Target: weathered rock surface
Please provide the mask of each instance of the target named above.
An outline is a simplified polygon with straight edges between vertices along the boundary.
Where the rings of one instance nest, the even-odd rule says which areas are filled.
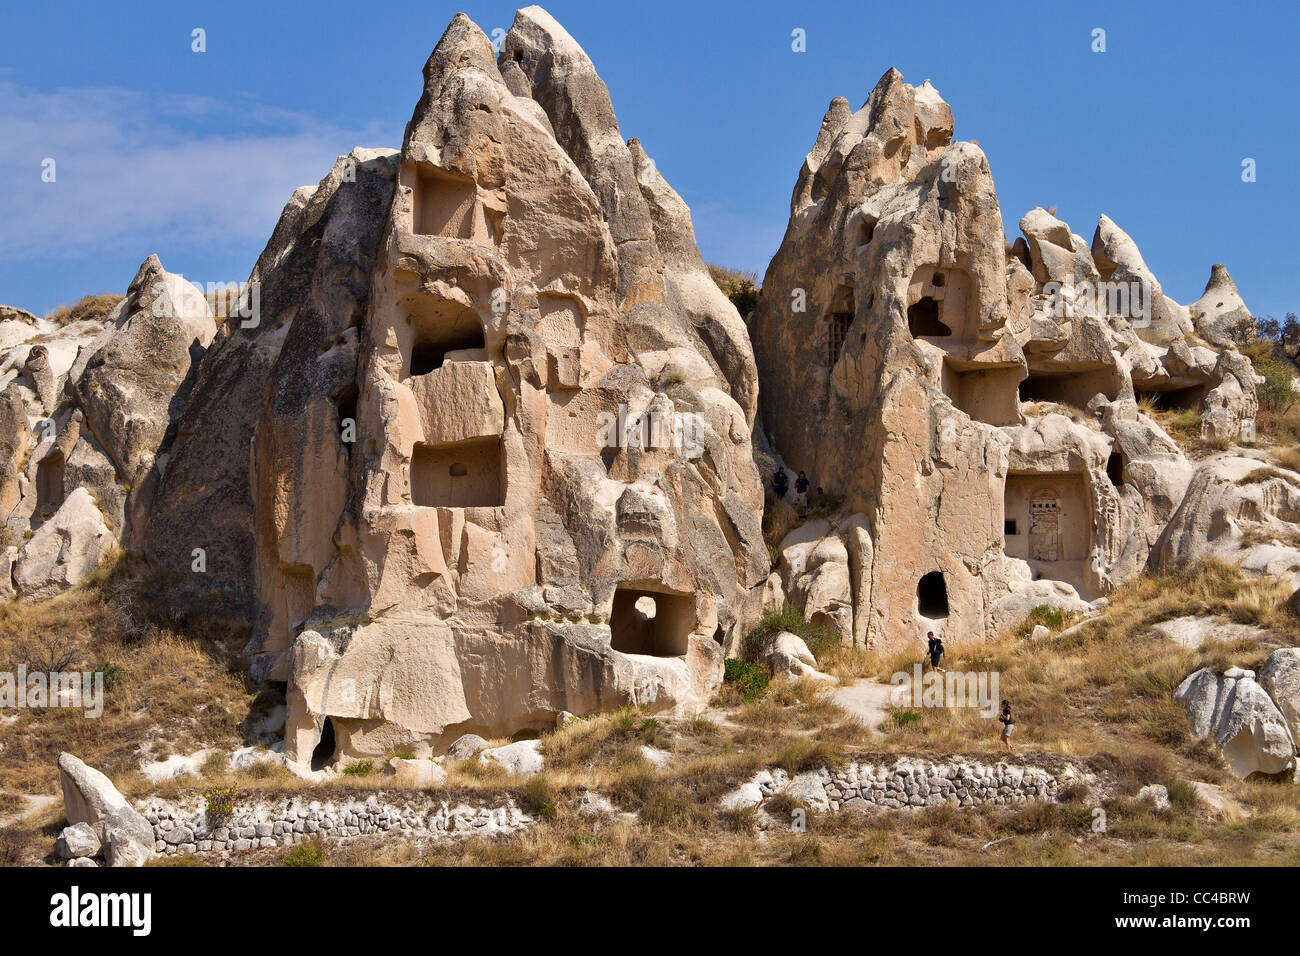
[[[817,671],[817,661],[802,638],[789,632],[781,631],[770,638],[759,652],[759,660],[773,677],[784,677],[792,679],[809,678],[834,682],[834,678]]]
[[[132,489],[128,512],[138,516],[131,526],[139,529],[150,502],[157,477],[153,470],[158,455],[164,452],[167,433],[184,408],[201,358],[217,329],[203,293],[182,278],[164,271],[157,257],[150,256],[140,267],[113,319],[114,329],[104,346],[92,355],[74,387],[85,416],[85,427]]]
[[[636,144],[624,143],[603,84],[578,44],[539,7],[520,11],[497,59],[486,36],[463,15],[454,19],[426,65],[424,90],[398,155],[336,190],[358,213],[329,215],[347,262],[322,257],[279,320],[283,339],[260,413],[252,424],[253,540],[260,618],[252,647],[257,674],[290,683],[286,756],[302,762],[320,746],[328,718],[336,755],[373,756],[407,745],[441,749],[468,731],[497,736],[554,727],[556,716],[631,703],[677,714],[700,710],[720,683],[724,643],[734,638],[768,570],[758,519],[762,492],[750,450],[756,378],[743,323],[703,270],[686,209]],[[287,261],[299,247],[291,209],[282,221]],[[219,341],[206,363],[195,395],[226,349]]]
[[[117,543],[86,488],[77,488],[67,497],[53,517],[41,526],[19,552],[13,567],[13,582],[18,592],[28,599],[39,599],[49,597],[70,586],[76,585],[98,566],[100,559]]]
[[[1175,442],[1136,405],[1140,395],[1199,407],[1204,438],[1216,440],[1248,434],[1257,407],[1253,369],[1226,337],[1202,345],[1190,310],[1166,296],[1129,235],[1103,215],[1090,244],[1049,211],[1034,208],[1019,221],[1024,238],[1007,247],[989,165],[976,144],[954,141],[952,112],[929,83],[913,88],[891,69],[856,113],[843,98],[832,101],[794,189],[789,228],[768,269],[751,327],[759,373],[762,436],[788,468],[807,470],[814,484],[845,498],[844,514],[860,513],[869,560],[860,581],[835,576],[842,632],[853,644],[906,646],[933,629],[954,640],[988,637],[1033,610],[1026,589],[1044,586],[1034,601],[1077,611],[1144,570],[1156,539],[1182,499],[1193,470]],[[769,582],[765,601],[791,600],[802,609],[810,589],[794,586],[784,558],[780,579]],[[1217,267],[1213,282],[1233,323],[1250,314],[1228,295],[1226,273]]]
[[[1293,740],[1300,741],[1300,648],[1282,648],[1272,652],[1258,674],[1259,685],[1268,693],[1284,718]]]
[[[398,782],[408,786],[423,788],[430,788],[444,785],[447,780],[446,770],[427,759],[405,759],[397,757],[390,759],[384,770],[384,775],[394,777]]]
[[[1300,517],[1300,475],[1271,466],[1256,458],[1229,453],[1211,458],[1196,469],[1185,496],[1155,544],[1151,558],[1153,566],[1166,570],[1182,567],[1190,567],[1210,557],[1217,557],[1255,573],[1277,575],[1300,574],[1300,550],[1293,546],[1295,523]]]
[[[540,740],[526,740],[482,751],[479,755],[479,760],[500,765],[511,775],[526,776],[536,774],[543,769],[544,763]]]
[[[88,824],[103,845],[105,859],[108,866],[140,866],[153,854],[154,842],[153,829],[145,818],[129,804],[108,778],[69,753],[61,753],[58,762],[67,820],[70,825]]]
[[[101,841],[99,836],[89,823],[79,822],[62,830],[55,844],[55,853],[60,859],[71,860],[97,856],[101,850]]]
[[[1207,668],[1200,669],[1183,681],[1175,692],[1174,699],[1185,704],[1195,737],[1213,737],[1236,775],[1245,778],[1256,772],[1274,774],[1292,771],[1295,767],[1295,744],[1283,716],[1265,690],[1256,682],[1254,672],[1234,667],[1219,675]]]

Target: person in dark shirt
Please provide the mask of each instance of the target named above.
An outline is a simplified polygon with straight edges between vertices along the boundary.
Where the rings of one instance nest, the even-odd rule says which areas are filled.
[[[774,493],[778,499],[784,499],[788,489],[788,477],[783,467],[778,467],[772,478],[772,484]]]
[[[927,639],[928,651],[930,658],[932,670],[938,671],[942,673],[946,673],[945,669],[940,666],[940,662],[945,650],[941,639],[935,636],[934,632],[927,632]]]
[[[804,471],[799,471],[798,476],[795,482],[795,494],[793,501],[799,512],[799,516],[804,519],[807,515],[808,501],[808,490],[810,486],[810,482]]]
[[[1002,702],[1001,712],[998,719],[1002,724],[1001,740],[1008,751],[1013,749],[1010,740],[1015,724],[1010,705],[1008,700],[1004,699]]]

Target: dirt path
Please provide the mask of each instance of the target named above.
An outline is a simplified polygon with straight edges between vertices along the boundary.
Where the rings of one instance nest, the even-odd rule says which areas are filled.
[[[891,685],[881,683],[869,678],[860,678],[850,683],[842,685],[832,690],[830,695],[836,704],[871,730],[878,731],[883,722],[889,714]]]
[[[55,796],[36,794],[18,794],[25,802],[25,807],[15,813],[0,818],[0,826],[5,826],[21,822],[25,818],[35,815],[59,802],[60,798]]]

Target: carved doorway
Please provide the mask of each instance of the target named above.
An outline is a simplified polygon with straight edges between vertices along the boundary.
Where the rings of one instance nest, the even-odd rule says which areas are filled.
[[[1033,494],[1030,504],[1029,552],[1031,560],[1048,561],[1058,561],[1062,554],[1060,500],[1058,493],[1050,489],[1041,489]]]

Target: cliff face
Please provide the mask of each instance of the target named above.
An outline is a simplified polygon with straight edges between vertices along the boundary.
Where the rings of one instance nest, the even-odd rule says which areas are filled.
[[[521,9],[499,49],[463,14],[453,20],[424,67],[424,87],[399,150],[358,148],[291,198],[230,315],[151,255],[109,316],[59,323],[0,306],[0,596],[46,597],[81,581],[119,544],[178,574],[178,586],[229,591],[257,620],[247,655],[254,679],[287,685],[286,755],[300,768],[408,749],[427,756],[468,731],[498,737],[550,727],[558,716],[632,704],[680,714],[702,710],[759,612],[789,603],[852,646],[909,647],[929,629],[955,640],[984,640],[1044,603],[1078,611],[1151,565],[1181,568],[1213,555],[1266,575],[1297,574],[1295,482],[1246,446],[1195,465],[1149,413],[1155,405],[1195,411],[1206,447],[1253,444],[1256,374],[1232,343],[1252,320],[1226,269],[1216,265],[1201,300],[1187,307],[1167,298],[1130,237],[1103,215],[1090,244],[1042,208],[1020,219],[1021,238],[1008,245],[989,164],[976,144],[953,140],[954,116],[937,91],[887,71],[858,112],[834,99],[793,189],[790,223],[747,328],[702,263],[689,212],[636,139],[624,140],[606,88],[582,48],[543,9]],[[754,450],[766,468],[778,458],[845,503],[780,540],[775,570],[760,529],[765,501]]]
[[[836,574],[835,595],[822,597],[846,643],[907,645],[933,628],[955,638],[984,638],[1027,609],[1026,601],[1079,606],[1140,571],[1187,485],[1192,470],[1177,446],[1137,405],[1138,395],[1176,396],[1200,408],[1206,438],[1234,437],[1257,408],[1249,362],[1229,347],[1205,345],[1194,330],[1224,325],[1218,317],[1167,299],[1129,238],[1104,216],[1091,246],[1050,213],[1036,208],[1020,222],[1025,238],[1008,247],[989,165],[976,144],[953,141],[953,113],[929,83],[913,88],[890,69],[856,113],[840,98],[832,102],[794,188],[789,228],[769,267],[751,329],[759,373],[762,435],[790,468],[808,471],[815,485],[845,496],[850,520],[825,534],[842,538],[853,574]],[[782,546],[786,559],[767,589],[769,602],[818,590],[804,562],[811,542],[793,539]]]
[[[286,753],[304,761],[328,734],[340,754],[384,754],[396,746],[437,747],[468,731],[497,734],[550,726],[558,713],[637,703],[685,713],[703,707],[720,682],[723,652],[768,564],[759,528],[761,489],[749,445],[757,381],[743,323],[703,270],[685,207],[636,145],[623,142],[604,87],[582,50],[543,10],[521,10],[497,60],[486,36],[463,15],[453,20],[425,67],[425,87],[399,154],[360,164],[355,183],[339,186],[320,245],[347,248],[347,257],[322,257],[286,329],[253,436],[252,475],[257,594],[263,613],[255,654],[262,674],[290,683]]]

